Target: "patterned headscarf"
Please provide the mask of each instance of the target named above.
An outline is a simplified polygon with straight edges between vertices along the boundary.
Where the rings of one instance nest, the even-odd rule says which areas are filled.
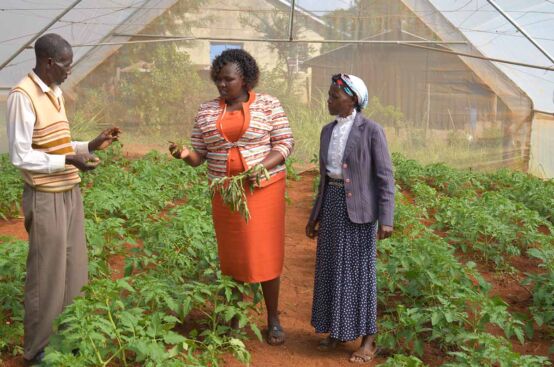
[[[343,73],[332,76],[332,83],[339,86],[342,89],[349,95],[353,97],[355,95],[358,101],[358,106],[360,110],[365,108],[368,103],[368,91],[366,86],[362,79],[356,76],[347,74],[341,74]]]

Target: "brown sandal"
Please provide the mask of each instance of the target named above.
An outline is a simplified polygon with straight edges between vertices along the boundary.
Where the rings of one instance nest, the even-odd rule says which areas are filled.
[[[358,351],[353,352],[349,360],[350,362],[355,363],[363,364],[372,361],[376,357],[378,353],[378,349],[375,349],[373,353],[369,354],[366,354],[362,352]]]

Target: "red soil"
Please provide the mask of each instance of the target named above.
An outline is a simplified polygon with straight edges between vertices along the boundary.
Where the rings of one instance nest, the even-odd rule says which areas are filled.
[[[17,238],[23,240],[28,240],[28,235],[24,227],[24,219],[11,219],[7,221],[4,220],[0,220],[0,236],[8,236]]]

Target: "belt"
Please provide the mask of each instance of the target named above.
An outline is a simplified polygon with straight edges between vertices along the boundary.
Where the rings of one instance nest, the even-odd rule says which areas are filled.
[[[344,182],[342,179],[338,179],[327,176],[327,181],[328,185],[334,186],[337,187],[344,187]]]

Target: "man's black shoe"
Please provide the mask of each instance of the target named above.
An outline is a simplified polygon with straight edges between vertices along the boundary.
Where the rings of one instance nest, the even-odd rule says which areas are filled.
[[[29,360],[25,360],[26,363],[24,364],[27,366],[36,366],[40,365],[45,355],[44,351],[43,350],[39,352],[38,352],[33,359]]]

